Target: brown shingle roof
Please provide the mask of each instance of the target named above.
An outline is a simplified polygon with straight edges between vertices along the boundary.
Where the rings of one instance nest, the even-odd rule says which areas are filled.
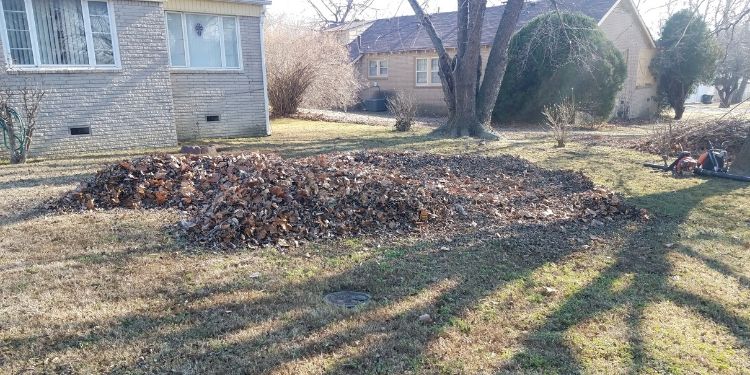
[[[434,48],[426,32],[414,15],[375,20],[371,26],[358,38],[349,45],[350,57],[354,60],[366,53],[377,53],[398,52],[418,50],[430,50]],[[594,19],[599,22],[617,2],[617,0],[557,0],[560,10],[572,12],[579,12]],[[432,22],[438,34],[447,48],[456,48],[457,12],[444,12],[430,15]],[[504,10],[504,6],[487,7],[485,14],[481,41],[482,45],[491,45]],[[552,10],[551,2],[544,0],[525,3],[517,26],[518,30],[535,17]]]

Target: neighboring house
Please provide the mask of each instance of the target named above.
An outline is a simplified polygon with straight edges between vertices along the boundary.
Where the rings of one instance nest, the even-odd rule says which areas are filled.
[[[325,31],[332,33],[337,39],[337,40],[343,44],[349,44],[366,30],[375,21],[356,20],[355,21],[347,22],[337,25],[328,27]]]
[[[443,100],[436,55],[430,39],[414,15],[376,20],[349,45],[351,59],[355,62],[370,86],[361,94],[366,98],[398,90],[411,91],[423,113],[445,113],[447,108]],[[655,81],[648,68],[656,50],[654,42],[632,0],[557,0],[560,10],[581,13],[595,19],[604,33],[621,52],[627,63],[627,78],[621,91],[613,115],[629,118],[649,117],[656,112],[655,96],[656,92]],[[434,14],[430,16],[438,34],[451,54],[456,49],[456,12]],[[504,6],[488,7],[485,14],[482,36],[482,61],[486,62],[492,42],[503,13]],[[525,5],[518,24],[518,30],[535,17],[552,10],[550,1],[543,0],[530,2]]]
[[[175,146],[180,141],[211,137],[256,136],[270,134],[269,126],[263,43],[263,19],[267,0],[230,0],[226,1],[192,0],[140,1],[120,0],[0,0],[0,89],[35,86],[48,91],[42,104],[32,150],[37,155],[80,153],[119,149]]]

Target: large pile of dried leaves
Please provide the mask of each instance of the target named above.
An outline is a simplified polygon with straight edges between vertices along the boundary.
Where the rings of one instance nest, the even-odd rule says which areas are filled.
[[[733,155],[741,149],[750,130],[750,120],[729,119],[718,121],[698,121],[672,124],[671,129],[668,124],[660,125],[658,129],[654,131],[652,135],[634,144],[634,148],[640,151],[661,155],[674,155],[682,151],[690,151],[695,155],[699,155],[712,144],[717,148],[722,147],[728,151],[730,162]]]
[[[302,241],[370,233],[400,234],[416,230],[441,230],[447,226],[476,226],[488,223],[582,221],[592,225],[601,225],[615,217],[635,213],[616,194],[594,186],[583,174],[567,171],[548,171],[516,157],[446,156],[410,153],[357,152],[296,159],[284,159],[275,155],[253,153],[238,155],[203,156],[193,155],[155,155],[118,163],[97,173],[95,178],[61,198],[56,207],[68,209],[150,208],[163,207],[177,208],[187,215],[179,225],[189,240],[212,246],[230,247],[274,243],[282,246]]]

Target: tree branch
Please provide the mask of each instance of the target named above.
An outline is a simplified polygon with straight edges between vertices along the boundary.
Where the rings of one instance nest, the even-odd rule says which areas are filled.
[[[447,52],[441,39],[438,35],[430,19],[425,13],[422,8],[417,2],[417,0],[407,0],[414,11],[417,18],[429,36],[438,55],[441,81],[446,103],[450,111],[455,110],[455,80],[453,68],[453,62],[450,56]]]

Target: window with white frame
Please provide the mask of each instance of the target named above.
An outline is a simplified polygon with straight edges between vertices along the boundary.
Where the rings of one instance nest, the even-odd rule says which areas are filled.
[[[202,14],[167,12],[167,25],[169,36],[169,49],[171,66],[181,68],[207,68],[240,69],[240,52],[238,22],[237,17]]]
[[[439,74],[439,62],[438,58],[416,58],[416,84],[419,86],[424,86],[441,85],[441,82]]]
[[[388,77],[388,60],[370,60],[369,63],[369,74],[368,72],[369,77]]]
[[[427,59],[423,58],[417,59],[417,86],[437,86],[441,85],[440,78],[440,62],[437,57]]]
[[[40,67],[49,66],[116,66],[118,58],[117,45],[111,8],[107,1],[70,0],[1,0],[2,19],[5,29],[3,37],[10,60],[11,65]]]

